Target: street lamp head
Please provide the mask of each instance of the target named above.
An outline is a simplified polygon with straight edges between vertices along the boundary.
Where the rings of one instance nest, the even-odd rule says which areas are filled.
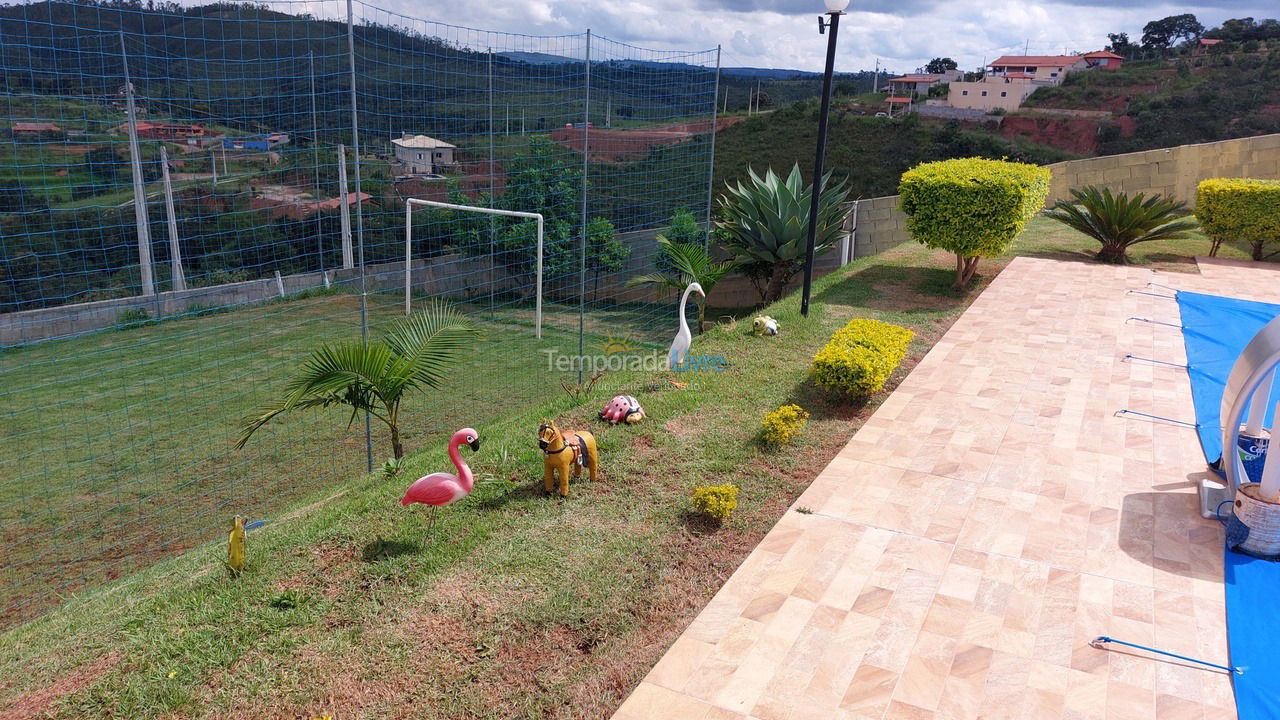
[[[824,0],[824,4],[829,14],[830,13],[841,13],[847,8],[850,3],[850,0]]]

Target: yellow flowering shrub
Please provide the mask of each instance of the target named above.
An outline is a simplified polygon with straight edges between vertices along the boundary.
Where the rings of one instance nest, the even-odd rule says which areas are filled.
[[[1280,243],[1280,180],[1267,180],[1244,178],[1210,178],[1198,184],[1195,215],[1205,233],[1212,240],[1211,255],[1215,255],[1224,239],[1241,240],[1250,243],[1253,259],[1260,260],[1264,254],[1264,245],[1268,243]]]
[[[707,486],[696,488],[692,497],[692,502],[694,510],[718,521],[726,521],[736,508],[739,488],[731,483],[717,486]]]
[[[802,432],[809,414],[796,404],[788,404],[780,407],[776,410],[766,413],[762,421],[762,439],[768,446],[779,447],[789,443]]]
[[[854,319],[833,335],[831,339],[815,356],[810,376],[818,387],[837,395],[864,397],[880,391],[888,379],[905,357],[914,334],[908,329],[875,320],[865,319]]]

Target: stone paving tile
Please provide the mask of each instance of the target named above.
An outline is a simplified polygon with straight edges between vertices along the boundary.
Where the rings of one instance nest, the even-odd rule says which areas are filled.
[[[1191,421],[1190,390],[1182,370],[1144,361],[1186,362],[1178,329],[1129,319],[1139,317],[1177,324],[1176,302],[1130,291],[1169,293],[1167,287],[1276,301],[1276,272],[1201,258],[1201,274],[1158,274],[1144,269],[1021,258],[1013,261],[944,336],[794,504],[811,513],[787,512],[619,709],[616,720],[851,720],[857,718],[1146,718],[1203,720],[1235,716],[1228,677],[1135,653],[1097,651],[1087,643],[1102,633],[1207,659],[1226,658],[1219,526],[1199,517],[1194,487],[1206,471],[1195,435],[1189,428],[1116,414],[1121,408]]]

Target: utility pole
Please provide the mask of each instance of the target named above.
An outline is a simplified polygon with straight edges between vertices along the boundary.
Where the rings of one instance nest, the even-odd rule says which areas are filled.
[[[182,263],[170,173],[167,152],[162,143],[160,148],[162,172],[165,200],[165,206],[169,237],[171,261],[171,272],[172,290],[177,291],[182,291],[187,289]]]
[[[129,71],[124,32],[119,34],[122,57],[125,95],[128,119],[127,123],[131,165],[134,202],[138,241],[138,251],[141,280],[141,295],[146,296],[155,295],[151,248],[151,241],[138,142],[136,122],[136,109],[133,86]]]
[[[878,93],[878,78],[880,70],[879,69],[879,60],[877,57],[875,67],[875,71],[873,77],[873,93]]]

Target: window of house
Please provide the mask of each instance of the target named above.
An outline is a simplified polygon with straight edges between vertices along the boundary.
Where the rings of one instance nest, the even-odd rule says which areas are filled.
[[[986,97],[988,94],[988,92],[986,91],[982,91],[981,94],[981,96]]]
[[[963,96],[967,96],[969,93],[969,91],[967,90],[963,90],[962,93]]]
[[[1106,66],[1108,64],[1108,60],[1107,58],[1104,58],[1100,59],[1098,64],[1102,66]]]
[[[417,159],[422,160],[424,157],[423,153],[417,153]]]
[[[1000,94],[1001,97],[1005,97],[1007,96],[1007,92],[1003,91]]]
[[[1060,74],[1057,72],[1053,72],[1049,74],[1052,77],[1056,77]]]

